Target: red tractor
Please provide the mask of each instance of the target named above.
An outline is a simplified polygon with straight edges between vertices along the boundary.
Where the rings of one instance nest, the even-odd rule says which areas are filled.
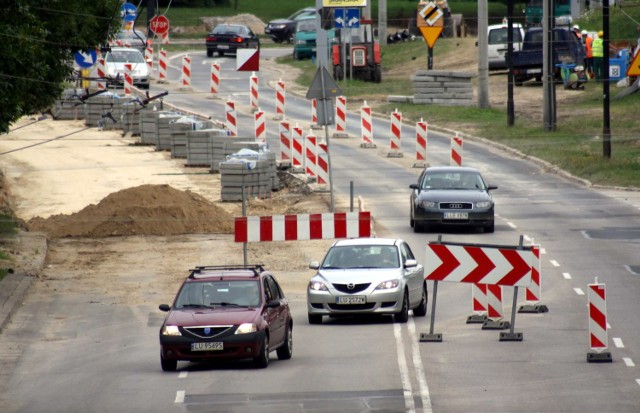
[[[332,46],[332,53],[333,73],[334,79],[341,80],[345,78],[358,79],[380,83],[381,81],[381,63],[380,46],[378,42],[374,37],[373,33],[371,20],[361,20],[360,27],[336,30],[337,33],[338,43]]]

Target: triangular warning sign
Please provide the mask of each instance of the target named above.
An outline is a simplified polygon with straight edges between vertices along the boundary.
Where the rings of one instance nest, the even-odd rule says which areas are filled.
[[[323,99],[341,96],[342,92],[335,81],[324,66],[320,66],[317,70],[312,81],[312,83],[306,95],[306,99]]]
[[[259,49],[238,49],[236,59],[236,71],[259,71]]]
[[[630,64],[627,70],[626,75],[629,76],[640,76],[640,53],[636,53],[636,54],[633,60]]]
[[[433,48],[443,29],[443,27],[419,27],[422,34],[429,47]]]

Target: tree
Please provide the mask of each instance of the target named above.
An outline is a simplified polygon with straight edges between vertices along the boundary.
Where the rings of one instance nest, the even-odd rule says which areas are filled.
[[[0,133],[6,133],[12,123],[24,116],[41,112],[51,108],[64,89],[66,80],[73,74],[73,60],[76,52],[82,50],[90,50],[107,44],[108,35],[120,28],[120,0],[49,0],[45,2],[38,0],[0,0],[0,55],[2,59],[0,66]]]

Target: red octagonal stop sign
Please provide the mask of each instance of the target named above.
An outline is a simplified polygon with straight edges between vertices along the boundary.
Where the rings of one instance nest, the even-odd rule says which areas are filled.
[[[155,34],[160,35],[166,34],[169,30],[169,21],[164,15],[159,15],[152,18],[149,23],[150,28]]]

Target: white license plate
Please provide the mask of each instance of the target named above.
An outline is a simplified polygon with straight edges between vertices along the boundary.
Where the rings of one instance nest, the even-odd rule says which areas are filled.
[[[538,74],[542,72],[542,69],[538,68],[534,69],[528,69],[527,72],[529,74]]]
[[[468,213],[464,212],[445,212],[444,215],[444,219],[468,219]]]
[[[341,296],[336,298],[336,303],[339,304],[348,304],[346,305],[355,304],[365,304],[366,302],[366,297],[364,296]]]
[[[227,45],[218,45],[218,49],[227,49],[230,47]]]
[[[191,343],[191,351],[212,351],[223,350],[223,342],[198,342],[194,343]]]

